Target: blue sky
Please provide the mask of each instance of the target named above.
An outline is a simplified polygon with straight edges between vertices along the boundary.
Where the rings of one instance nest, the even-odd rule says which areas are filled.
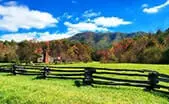
[[[169,0],[0,0],[0,40],[10,40],[21,41],[27,39],[27,40],[36,39],[40,41],[52,40],[66,38],[80,32],[90,31],[97,32],[109,32],[107,31],[116,32],[132,32],[141,31],[150,32],[154,32],[158,29],[164,30],[169,28]]]

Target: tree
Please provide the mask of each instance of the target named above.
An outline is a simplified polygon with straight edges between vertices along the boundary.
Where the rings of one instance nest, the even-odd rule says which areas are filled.
[[[169,64],[169,48],[165,50],[162,56],[162,58],[161,63],[165,64]]]
[[[5,62],[16,62],[18,60],[17,57],[16,52],[17,46],[14,44],[9,43],[11,42],[5,41],[4,43],[0,43],[0,51],[1,49],[0,56],[0,61]]]
[[[115,62],[116,61],[116,57],[114,55],[111,51],[112,50],[99,50],[98,52],[97,50],[97,54],[96,52],[97,56],[100,56],[100,60],[99,58],[100,62],[102,62],[102,63]]]
[[[19,55],[19,59],[21,62],[25,62],[28,63],[32,61],[35,62],[37,61],[37,55],[35,51],[37,48],[37,44],[35,42],[31,41],[22,41],[24,42],[20,42],[18,45],[18,47],[17,52],[16,50],[18,57]]]
[[[150,63],[155,64],[160,63],[160,62],[162,58],[162,50],[159,49],[161,48],[155,47],[152,47],[148,48],[143,51],[142,58],[142,63]]]
[[[119,62],[123,62],[122,58],[122,54],[124,58],[124,55],[123,54],[129,50],[132,45],[134,41],[133,39],[128,38],[126,39],[125,39],[115,44],[113,44],[112,51],[113,51],[113,55],[115,55],[115,56],[118,60]]]

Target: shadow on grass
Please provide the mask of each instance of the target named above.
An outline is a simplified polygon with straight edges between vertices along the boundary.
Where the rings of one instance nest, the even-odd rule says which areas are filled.
[[[155,96],[156,96],[160,97],[165,98],[169,101],[169,95],[165,93],[161,92],[151,91],[150,93],[154,95]]]
[[[16,76],[10,73],[1,73],[2,76]]]
[[[134,87],[120,86],[105,86],[93,85],[89,86],[91,85],[86,86],[88,85],[83,85],[81,81],[75,81],[73,86],[82,87],[87,86],[88,87],[97,88],[101,88],[105,89],[103,88],[107,89],[120,90],[125,90],[123,91],[127,90],[125,91],[131,90],[135,90],[133,89],[140,90],[141,90],[141,88]],[[169,92],[163,92],[157,91],[159,92],[155,91],[146,91],[143,87],[142,90],[144,92],[146,92],[152,94],[155,96],[156,96],[167,99],[169,102],[169,93],[168,95]]]
[[[37,76],[33,78],[31,79],[33,80],[41,80],[46,79],[42,76]]]
[[[104,88],[109,89],[122,90],[130,90],[135,89],[139,90],[140,89],[141,91],[141,88],[137,88],[135,87],[131,88],[133,87],[128,88],[125,86],[101,86],[95,85],[97,86],[93,86],[93,88]],[[155,96],[161,97],[167,99],[169,102],[169,92],[165,91],[167,92],[162,91],[164,92],[156,91],[147,91],[143,88],[142,87],[142,91],[145,92],[153,94]]]

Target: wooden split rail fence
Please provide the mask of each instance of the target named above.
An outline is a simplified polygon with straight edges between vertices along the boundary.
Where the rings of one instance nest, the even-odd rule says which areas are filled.
[[[149,91],[155,91],[164,93],[169,94],[169,75],[158,73],[160,72],[150,70],[146,70],[118,69],[103,68],[85,67],[64,67],[44,66],[40,66],[20,65],[11,65],[13,66],[6,65],[2,65],[4,66],[0,66],[0,72],[9,72],[15,75],[19,74],[20,75],[36,75],[38,79],[39,78],[49,78],[68,79],[74,79],[76,80],[75,83],[77,86],[85,85],[89,85],[93,86],[95,85],[99,85],[108,86],[106,85],[113,86],[127,86],[140,87],[144,88]]]

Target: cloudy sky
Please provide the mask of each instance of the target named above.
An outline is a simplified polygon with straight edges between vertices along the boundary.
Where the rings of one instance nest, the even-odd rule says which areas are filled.
[[[27,39],[27,40],[36,39],[40,41],[52,40],[66,38],[80,32],[90,31],[97,32],[109,32],[107,31],[116,32],[133,32],[140,31],[151,32],[155,32],[158,28],[163,30],[169,28],[169,0],[11,0],[0,0],[0,40],[10,40],[21,41]]]

